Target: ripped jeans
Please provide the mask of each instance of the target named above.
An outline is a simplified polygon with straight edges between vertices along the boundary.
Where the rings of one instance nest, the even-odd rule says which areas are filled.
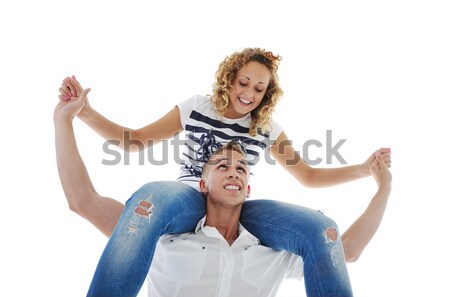
[[[205,214],[205,199],[203,194],[190,186],[179,182],[170,181],[148,183],[135,192],[127,202],[120,219],[100,259],[87,295],[91,297],[128,297],[137,295],[148,273],[159,237],[165,234],[177,234],[193,231],[198,222]],[[249,200],[244,203],[240,222],[248,231],[260,239],[262,244],[277,250],[287,250],[302,257],[304,264],[304,277],[307,296],[352,296],[352,292],[340,238],[335,222],[319,212],[299,206],[270,200]]]

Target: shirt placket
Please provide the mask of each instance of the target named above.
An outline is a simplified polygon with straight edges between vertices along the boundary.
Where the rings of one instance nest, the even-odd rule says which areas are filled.
[[[230,297],[231,282],[234,269],[234,260],[232,252],[232,248],[229,247],[227,243],[221,242],[221,255],[222,269],[221,276],[220,280],[218,293],[218,297]]]

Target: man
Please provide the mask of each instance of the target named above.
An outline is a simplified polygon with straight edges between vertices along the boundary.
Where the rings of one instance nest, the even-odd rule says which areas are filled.
[[[166,235],[161,238],[148,277],[148,286],[149,296],[155,297],[170,296],[275,296],[283,279],[287,277],[301,279],[303,268],[302,259],[298,256],[285,251],[277,251],[260,245],[258,239],[245,230],[238,222],[243,204],[250,193],[250,187],[248,183],[249,172],[245,159],[245,154],[237,143],[229,142],[213,154],[204,167],[200,187],[206,198],[206,216],[198,224],[194,232],[177,235]],[[355,261],[375,233],[381,220],[389,194],[391,176],[382,158],[378,156],[371,169],[380,189],[363,215],[343,234],[342,240],[347,261]]]
[[[199,189],[204,193],[206,200],[206,216],[199,222],[195,232],[178,235],[163,236],[157,247],[155,255],[148,277],[148,286],[149,296],[274,296],[283,279],[288,276],[301,278],[303,264],[300,257],[285,251],[277,251],[260,245],[258,239],[251,234],[239,224],[239,220],[243,203],[250,193],[250,187],[248,183],[249,171],[245,158],[245,154],[236,142],[230,142],[214,153],[204,166]]]
[[[230,143],[211,157],[203,171],[203,177],[200,183],[200,189],[205,194],[207,204],[206,217],[199,222],[195,232],[164,237],[159,244],[157,253],[149,275],[149,292],[151,296],[274,296],[283,278],[290,276],[301,277],[302,267],[301,258],[286,252],[275,251],[260,245],[257,239],[240,226],[239,218],[243,203],[250,193],[248,182],[249,173],[245,160],[245,154],[236,143]],[[72,102],[60,102],[55,109],[54,115],[57,162],[62,185],[71,209],[88,220],[109,237],[114,227],[102,221],[103,203],[121,203],[113,199],[100,196],[94,189],[79,153],[73,131],[72,121],[75,115],[82,109],[84,101],[79,99]],[[382,158],[379,154],[371,166],[372,173],[380,188],[366,210],[342,236],[342,243],[347,261],[356,260],[375,233],[382,219],[390,191],[391,175]],[[121,212],[107,214],[118,219]],[[85,98],[90,89],[86,89],[79,98]],[[324,241],[331,239],[329,234],[324,234]]]

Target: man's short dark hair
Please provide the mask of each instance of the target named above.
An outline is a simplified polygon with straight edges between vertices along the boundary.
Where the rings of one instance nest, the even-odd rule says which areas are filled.
[[[208,171],[208,167],[211,165],[211,161],[210,161],[212,157],[223,152],[223,151],[228,150],[235,151],[241,154],[245,157],[247,156],[245,149],[241,143],[237,141],[233,140],[232,140],[217,149],[210,157],[204,165],[203,168],[202,173],[202,177],[203,179],[206,175]]]

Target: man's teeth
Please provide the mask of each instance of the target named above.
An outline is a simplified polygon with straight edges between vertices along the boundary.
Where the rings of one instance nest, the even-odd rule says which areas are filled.
[[[230,190],[239,190],[239,186],[233,185],[227,185],[226,184],[225,189]]]
[[[249,104],[252,102],[241,98],[238,99],[245,104]]]

